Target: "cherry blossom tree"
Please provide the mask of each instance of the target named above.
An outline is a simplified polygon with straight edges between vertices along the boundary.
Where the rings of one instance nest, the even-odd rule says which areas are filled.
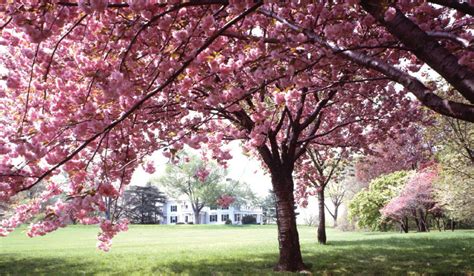
[[[399,223],[404,231],[408,233],[408,218],[413,218],[415,221],[418,228],[418,231],[423,232],[429,231],[428,215],[439,216],[439,205],[435,198],[434,187],[434,182],[438,176],[438,169],[435,165],[419,170],[413,177],[411,177],[408,181],[398,196],[394,198],[385,206],[380,211],[383,216]]]
[[[67,225],[72,220],[85,224],[100,223],[99,247],[108,251],[113,236],[126,228],[126,223],[113,214],[109,220],[95,215],[106,210],[104,197],[116,201],[130,180],[133,170],[140,165],[153,172],[153,165],[146,157],[160,148],[171,158],[186,145],[198,149],[203,147],[223,165],[231,156],[223,145],[230,140],[242,140],[247,150],[260,157],[271,176],[277,204],[280,259],[275,269],[295,271],[304,268],[300,250],[294,213],[293,178],[294,165],[310,144],[332,146],[352,142],[363,144],[377,140],[393,127],[402,127],[417,117],[416,106],[405,94],[410,90],[422,104],[439,113],[468,121],[474,122],[472,56],[469,27],[472,21],[473,5],[439,1],[437,6],[423,2],[348,1],[312,3],[306,2],[200,0],[182,1],[111,1],[101,0],[61,1],[26,1],[3,1],[0,10],[0,22],[2,53],[0,63],[6,70],[6,88],[1,88],[0,147],[0,199],[5,202],[37,185],[43,185],[48,189],[30,202],[18,207],[14,216],[1,223],[0,235],[6,235],[19,225],[42,212],[40,205],[59,194],[67,194],[67,200],[58,200],[43,212],[45,219],[31,226],[30,236],[41,235]],[[463,102],[445,100],[433,92],[437,89],[413,76],[424,63],[432,68],[463,97]],[[69,187],[57,186],[54,176],[62,172],[67,174]]]
[[[434,145],[426,136],[426,128],[423,124],[417,123],[411,123],[408,127],[401,129],[396,129],[387,134],[388,137],[384,141],[370,146],[370,151],[364,156],[358,159],[355,165],[355,170],[356,176],[359,181],[367,183],[381,175],[403,170],[415,170],[422,164],[427,162],[434,157]]]
[[[332,181],[339,181],[335,179],[342,170],[341,161],[347,154],[346,149],[336,148],[331,148],[323,146],[321,150],[313,147],[307,149],[306,155],[302,157],[297,167],[297,191],[296,189],[297,198],[302,206],[306,208],[308,197],[317,195],[318,205],[318,220],[317,239],[320,244],[326,244],[327,239],[326,235],[325,216],[325,210],[326,206],[325,199],[325,190],[328,184]]]

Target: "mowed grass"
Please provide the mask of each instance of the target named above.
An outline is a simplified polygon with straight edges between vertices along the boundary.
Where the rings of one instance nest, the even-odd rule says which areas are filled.
[[[8,237],[0,239],[0,275],[15,275],[42,274],[50,275],[105,274],[128,275],[159,274],[223,275],[232,274],[271,274],[278,257],[277,233],[275,225],[259,226],[233,226],[177,225],[175,226],[131,226],[129,231],[118,235],[114,240],[114,245],[109,253],[100,252],[95,248],[98,229],[93,226],[73,226],[59,230],[46,236],[31,239],[25,236],[25,228],[17,230]],[[300,225],[299,230],[303,257],[313,273],[329,275],[338,274],[380,275],[395,274],[472,274],[474,270],[474,231],[437,232],[425,233],[382,233],[344,232],[328,229],[328,243],[325,247],[316,243],[315,236],[315,228]]]

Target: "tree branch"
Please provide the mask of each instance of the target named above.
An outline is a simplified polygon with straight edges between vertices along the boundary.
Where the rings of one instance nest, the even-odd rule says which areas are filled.
[[[427,32],[428,35],[433,38],[444,39],[450,40],[464,47],[464,48],[473,49],[473,47],[469,41],[463,38],[451,33],[447,32],[440,32],[430,31],[432,32]]]
[[[409,47],[416,57],[425,62],[443,77],[467,99],[470,103],[474,103],[474,73],[467,67],[459,64],[459,59],[441,45],[432,37],[431,37],[416,24],[404,15],[399,9],[395,8],[396,12],[393,18],[389,19],[384,16],[386,11],[389,7],[383,5],[380,1],[370,0],[363,0],[361,3],[362,7],[370,14],[393,35],[408,47]]]
[[[465,14],[468,14],[474,16],[474,5],[470,4],[469,1],[443,0],[428,0],[428,2],[434,3],[440,5],[451,8],[455,9]]]
[[[279,16],[273,12],[260,7],[259,12],[268,16],[274,18],[287,26],[294,31],[303,33],[307,36],[309,41],[317,43],[337,54],[341,55],[359,65],[380,72],[392,80],[403,85],[407,89],[412,92],[421,103],[427,107],[441,114],[466,121],[474,122],[474,106],[444,99],[435,94],[420,81],[416,78],[385,62],[377,58],[368,56],[362,53],[351,51],[346,51],[335,44],[324,39],[311,30],[303,28]]]

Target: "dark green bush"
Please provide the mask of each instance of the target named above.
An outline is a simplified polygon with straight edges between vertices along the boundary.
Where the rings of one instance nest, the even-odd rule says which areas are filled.
[[[247,215],[242,218],[242,224],[254,224],[258,223],[256,221],[256,217],[248,215]]]

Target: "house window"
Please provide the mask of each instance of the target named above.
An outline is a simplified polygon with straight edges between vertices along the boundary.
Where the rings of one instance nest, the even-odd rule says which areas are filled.
[[[235,214],[234,217],[234,221],[236,222],[240,222],[241,220],[241,214]]]
[[[217,215],[210,215],[209,220],[211,222],[217,222]]]
[[[222,214],[221,217],[221,221],[225,221],[224,222],[228,220],[229,219],[229,215],[227,214]]]
[[[217,210],[217,207],[216,206],[212,206],[211,205],[210,210]]]
[[[177,216],[170,216],[170,223],[177,223]]]
[[[228,205],[227,207],[223,207],[220,209],[224,210],[228,210],[229,209]]]
[[[171,206],[170,209],[171,207],[171,212],[177,212],[177,205],[171,205]]]

